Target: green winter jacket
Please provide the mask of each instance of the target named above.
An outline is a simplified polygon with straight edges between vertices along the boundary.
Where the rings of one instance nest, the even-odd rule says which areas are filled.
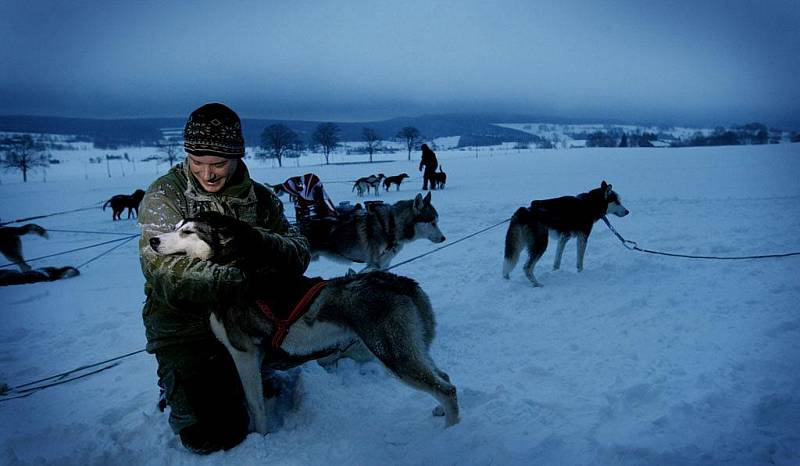
[[[284,215],[282,203],[268,188],[251,180],[245,164],[241,161],[237,171],[223,190],[213,194],[205,192],[190,173],[187,163],[178,164],[149,187],[140,207],[139,224],[142,230],[139,247],[141,267],[146,280],[145,287],[146,300],[143,311],[143,319],[147,340],[147,351],[151,353],[165,346],[214,338],[209,326],[209,314],[216,306],[233,303],[247,294],[251,278],[238,268],[184,256],[164,256],[156,254],[148,243],[153,236],[172,231],[178,222],[199,212],[211,210],[232,216],[253,226],[263,235],[266,255],[270,259],[255,276],[274,274],[302,275],[311,259],[306,238],[290,225]]]

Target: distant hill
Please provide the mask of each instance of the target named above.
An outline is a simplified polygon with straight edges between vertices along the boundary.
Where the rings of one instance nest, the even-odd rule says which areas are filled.
[[[366,127],[374,129],[385,140],[392,139],[403,127],[410,126],[416,127],[426,140],[450,136],[471,136],[509,142],[532,142],[537,136],[511,128],[497,127],[493,123],[534,123],[538,122],[579,124],[590,122],[586,120],[557,118],[527,115],[491,114],[482,115],[472,114],[441,114],[397,118],[379,121],[351,123],[337,122],[342,140],[355,141],[362,139],[362,129]],[[154,145],[163,137],[162,129],[183,128],[186,118],[154,118],[98,119],[34,116],[0,116],[0,131],[74,135],[80,139],[93,142],[99,146],[117,146]],[[245,140],[248,145],[259,145],[263,129],[272,124],[283,123],[292,129],[307,143],[320,121],[308,121],[265,119],[243,119],[242,123]]]

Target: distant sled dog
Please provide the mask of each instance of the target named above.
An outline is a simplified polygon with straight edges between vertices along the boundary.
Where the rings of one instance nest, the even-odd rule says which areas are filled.
[[[110,205],[112,209],[112,220],[121,220],[121,213],[127,208],[128,212],[127,218],[130,219],[133,211],[138,219],[138,208],[146,192],[138,188],[132,195],[115,195],[105,202],[102,209],[104,211],[106,207]]]
[[[0,253],[19,267],[22,272],[28,272],[33,269],[25,262],[22,252],[22,245],[20,237],[30,233],[35,234],[44,238],[48,238],[48,234],[44,228],[35,224],[27,224],[20,227],[0,227]]]
[[[386,177],[381,173],[377,175],[372,175],[365,177],[360,178],[355,181],[352,191],[357,191],[358,196],[362,197],[366,193],[368,194],[370,189],[374,189],[376,197],[379,193],[379,188],[381,180]]]
[[[629,212],[622,204],[620,196],[613,190],[611,185],[603,181],[600,187],[579,195],[532,201],[531,206],[519,208],[513,215],[506,235],[503,273],[503,277],[507,279],[517,263],[521,251],[526,247],[529,255],[523,269],[525,274],[534,286],[541,286],[533,272],[535,265],[548,247],[548,235],[553,235],[558,241],[553,270],[559,270],[565,245],[570,238],[577,237],[577,271],[582,271],[587,241],[595,222],[607,214],[613,214],[620,217],[628,216]]]
[[[428,352],[436,330],[434,314],[428,297],[415,281],[389,273],[377,271],[364,274],[354,274],[329,280],[310,304],[304,315],[288,327],[288,333],[278,348],[292,357],[329,354],[353,344],[362,344],[395,375],[410,386],[431,394],[440,404],[432,413],[445,417],[446,427],[458,423],[459,415],[455,386],[451,384],[448,375],[436,366]],[[260,372],[264,359],[265,345],[274,344],[275,323],[253,304],[242,303],[216,309],[210,317],[212,331],[232,355],[243,385],[253,426],[259,433],[268,433],[268,417],[275,413],[274,398],[265,401]],[[175,231],[152,237],[150,247],[159,254],[182,254],[222,264],[234,264],[246,269],[259,266],[256,252],[261,236],[246,223],[214,212],[206,212],[180,222]]]
[[[424,197],[419,193],[414,199],[399,201],[393,204],[378,204],[331,224],[320,223],[320,228],[315,227],[313,222],[311,229],[307,234],[314,259],[323,256],[336,261],[366,263],[365,270],[381,270],[386,268],[406,243],[419,239],[425,238],[435,243],[440,243],[446,240],[438,225],[438,213],[431,203],[431,193]]]
[[[400,175],[386,177],[383,181],[383,185],[386,191],[388,191],[393,183],[398,191],[402,182],[405,178],[409,178],[409,174],[405,173],[398,174]]]
[[[445,172],[444,173],[440,164],[437,171],[439,172],[434,172],[431,177],[431,185],[432,183],[431,189],[444,189],[447,181],[447,176]]]

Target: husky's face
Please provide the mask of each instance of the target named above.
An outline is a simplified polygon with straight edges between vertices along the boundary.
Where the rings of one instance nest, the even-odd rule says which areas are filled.
[[[619,217],[623,217],[629,214],[629,210],[622,205],[620,196],[616,192],[612,190],[612,186],[603,181],[600,187],[605,190],[605,198],[608,204],[607,209],[607,214],[612,214]]]
[[[414,238],[426,238],[435,243],[441,243],[446,239],[438,226],[438,214],[435,208],[431,204],[431,193],[429,192],[424,198],[419,193],[414,200]]]
[[[201,225],[193,221],[182,220],[175,226],[175,231],[159,235],[150,239],[150,247],[159,254],[166,255],[184,255],[205,260],[210,260],[213,255],[213,250],[210,244],[204,240]]]

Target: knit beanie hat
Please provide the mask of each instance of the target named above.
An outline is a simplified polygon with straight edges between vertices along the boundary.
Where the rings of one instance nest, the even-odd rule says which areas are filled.
[[[209,103],[193,111],[189,117],[184,130],[184,149],[189,154],[199,156],[216,156],[226,158],[241,158],[244,154],[244,142],[241,129],[241,122],[236,113],[228,107],[219,103]]]

